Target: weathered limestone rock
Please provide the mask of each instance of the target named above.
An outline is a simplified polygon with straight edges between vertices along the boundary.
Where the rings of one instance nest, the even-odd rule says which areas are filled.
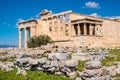
[[[111,66],[109,67],[108,68],[109,74],[112,76],[116,76],[117,74],[116,66]]]
[[[37,59],[34,59],[30,57],[22,58],[17,58],[15,63],[16,69],[17,67],[19,68],[16,74],[18,75],[19,74],[25,75],[27,74],[24,69],[36,70],[43,71],[47,73],[53,73],[58,75],[62,75],[70,77],[72,80],[74,77],[74,80],[77,74],[76,71],[76,69],[75,69],[78,64],[78,62],[74,60],[69,60],[71,55],[70,53],[50,53],[52,54],[48,54],[48,59],[45,57]]]
[[[37,65],[38,63],[38,59],[31,59],[29,62],[30,65]]]
[[[47,71],[49,71],[53,73],[53,71],[54,73],[56,68],[54,67],[49,68]]]
[[[82,72],[81,74],[79,71],[79,73],[84,80],[104,80],[102,77],[104,72],[103,69],[102,67],[101,69],[102,66],[100,61],[89,61],[85,63],[85,68]]]
[[[83,80],[79,77],[75,77],[77,78],[74,80]]]
[[[16,63],[17,62],[21,64],[25,63],[29,63],[30,59],[31,60],[33,59],[29,57],[25,58],[20,58],[16,59]]]
[[[79,60],[83,61],[90,60],[90,55],[85,53],[77,54],[79,53],[75,53],[71,55],[72,59],[75,60]]]
[[[88,69],[97,69],[101,68],[101,62],[99,61],[90,61],[85,63],[85,68]]]
[[[69,72],[70,74],[71,72],[70,68],[64,67],[61,69],[61,73],[62,72],[68,76]]]
[[[53,67],[59,67],[58,62],[59,61],[51,61],[51,62],[50,66]]]
[[[23,69],[18,68],[16,75],[21,75],[19,74],[23,75],[27,75],[27,72]]]
[[[26,56],[25,52],[20,52],[17,56],[17,58],[22,58],[26,57]]]
[[[74,67],[78,66],[78,61],[72,60],[66,60],[65,63],[65,67]]]
[[[43,68],[39,67],[37,67],[37,70],[41,71],[45,70]]]
[[[55,56],[56,59],[59,60],[66,60],[70,59],[71,54],[69,53],[56,53]]]
[[[59,63],[58,63],[60,68],[63,68],[64,67],[66,62],[64,61],[59,61]]]
[[[63,76],[64,74],[63,73],[59,71],[60,72],[55,72],[55,75],[58,75]]]
[[[40,58],[38,61],[39,64],[45,64],[47,62],[47,58],[43,57],[45,58]]]
[[[77,74],[74,70],[74,72],[68,73],[66,74],[72,79],[76,79],[74,78],[78,75]]]
[[[55,53],[51,53],[48,55],[48,59],[51,60],[55,60],[55,55],[54,57]]]
[[[97,76],[101,76],[103,72],[102,73],[102,69],[94,69],[92,70],[86,69],[82,72],[82,76],[87,77],[92,77],[96,75]]]
[[[41,66],[46,69],[52,67],[50,66],[51,62],[52,61],[45,61],[47,62],[43,65]]]

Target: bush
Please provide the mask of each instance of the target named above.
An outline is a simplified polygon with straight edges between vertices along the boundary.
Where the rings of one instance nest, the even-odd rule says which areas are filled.
[[[42,45],[47,45],[47,43],[51,43],[52,41],[52,39],[47,35],[41,35],[39,36],[33,36],[28,42],[28,47],[31,48],[40,47]]]

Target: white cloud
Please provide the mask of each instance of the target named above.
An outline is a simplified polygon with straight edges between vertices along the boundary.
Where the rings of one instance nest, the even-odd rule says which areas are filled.
[[[103,18],[114,19],[120,19],[120,16],[107,16]]]
[[[93,13],[88,16],[100,17],[102,16],[98,15],[98,13]]]
[[[25,21],[21,18],[19,18],[18,21]]]
[[[97,13],[93,13],[88,16],[100,17],[108,19],[120,19],[120,16],[102,16]]]
[[[85,5],[85,7],[90,8],[100,8],[99,3],[88,1],[90,2],[86,2]]]

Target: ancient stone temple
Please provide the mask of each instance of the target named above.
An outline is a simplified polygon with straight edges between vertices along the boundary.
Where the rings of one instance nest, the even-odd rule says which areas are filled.
[[[21,21],[18,22],[19,36],[19,48],[22,48],[22,30],[24,30],[24,47],[27,48],[27,42],[29,39],[31,37],[35,35],[37,36],[40,35],[45,34],[49,36],[54,40],[56,45],[65,46],[74,46],[78,47],[82,46],[95,47],[116,47],[120,46],[120,20],[114,19],[114,20],[103,18],[94,17],[72,12],[71,10],[69,11],[62,12],[57,14],[52,14],[52,11],[44,10],[40,13],[40,19],[33,19]]]

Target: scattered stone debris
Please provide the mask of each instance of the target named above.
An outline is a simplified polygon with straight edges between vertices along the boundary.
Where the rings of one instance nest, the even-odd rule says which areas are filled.
[[[17,67],[17,71],[16,75],[27,75],[26,69],[32,70],[36,70],[45,72],[48,74],[54,74],[58,75],[65,76],[69,77],[70,79],[79,80],[110,80],[113,78],[110,76],[115,76],[118,74],[120,74],[120,63],[114,63],[118,66],[110,66],[108,67],[102,66],[101,61],[102,60],[109,57],[108,54],[109,52],[106,50],[99,49],[91,50],[87,49],[84,53],[81,49],[76,49],[76,53],[74,48],[72,52],[72,49],[70,48],[56,48],[56,47],[51,48],[47,48],[44,46],[45,47],[32,49],[26,50],[20,50],[14,49],[14,51],[10,50],[12,51],[9,50],[9,52],[4,52],[7,54],[0,54],[0,70],[4,70],[7,72],[13,71],[15,67],[16,69]],[[85,62],[83,71],[81,71],[81,72],[77,70],[78,62],[78,60],[83,61],[88,61],[86,62]],[[56,51],[53,51],[53,49],[56,49]],[[11,60],[12,59],[11,63],[9,60]]]

